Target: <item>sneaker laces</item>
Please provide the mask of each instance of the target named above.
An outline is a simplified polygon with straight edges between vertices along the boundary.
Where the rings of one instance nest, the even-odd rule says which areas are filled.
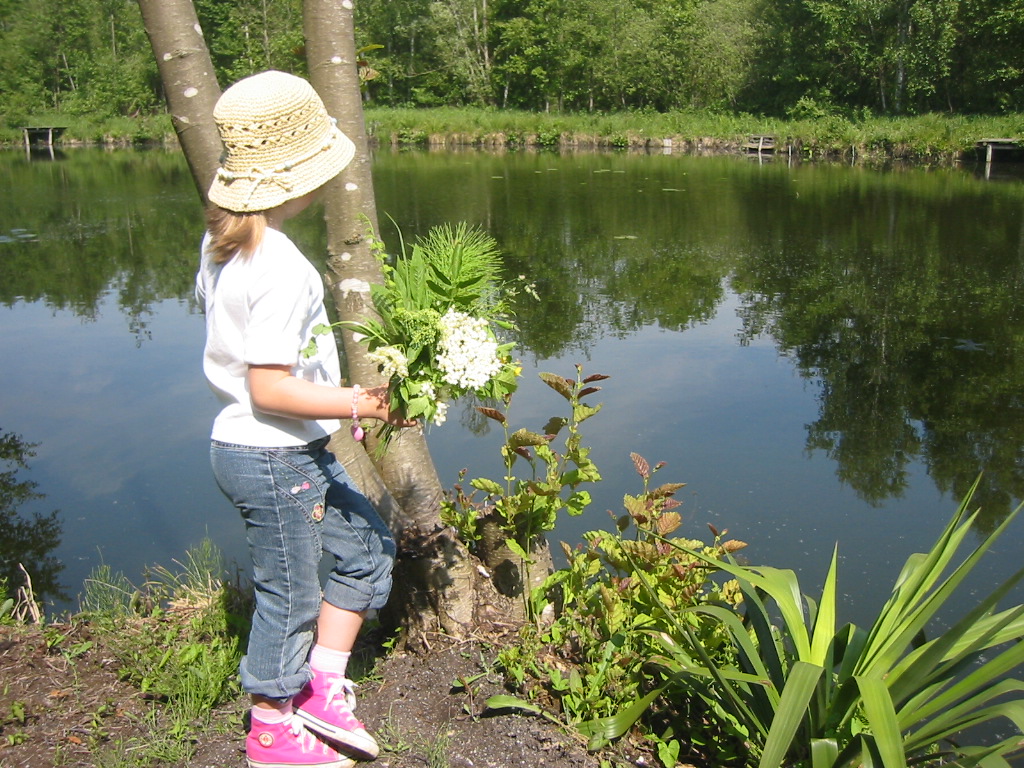
[[[330,679],[326,694],[326,701],[329,706],[339,697],[343,697],[336,705],[346,705],[350,711],[354,711],[356,707],[355,689],[358,685],[344,676]]]
[[[314,752],[319,742],[316,738],[303,724],[299,719],[293,717],[289,724],[291,732],[295,736],[302,753],[309,753]]]

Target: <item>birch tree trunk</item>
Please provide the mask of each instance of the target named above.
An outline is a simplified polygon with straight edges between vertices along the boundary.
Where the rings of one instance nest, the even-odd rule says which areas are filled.
[[[205,205],[208,188],[219,164],[222,146],[213,118],[213,109],[221,93],[207,46],[191,0],[138,0],[144,24],[160,73],[174,127],[198,191]]]
[[[359,320],[375,314],[370,298],[370,284],[383,281],[380,265],[371,249],[369,234],[379,232],[355,49],[354,12],[352,0],[304,0],[304,33],[311,82],[343,132],[357,144],[356,158],[327,189],[324,197],[328,234],[327,279],[341,320]],[[376,464],[382,479],[398,503],[391,508],[390,522],[400,547],[393,596],[384,620],[404,628],[408,639],[425,641],[429,633],[438,631],[462,637],[480,620],[479,609],[490,601],[478,599],[479,591],[488,589],[463,546],[439,520],[441,485],[428,450],[422,428],[405,430]],[[352,381],[371,386],[385,383],[375,364],[367,359],[364,348],[346,329],[341,335]],[[337,447],[345,461],[361,450],[350,438]]]

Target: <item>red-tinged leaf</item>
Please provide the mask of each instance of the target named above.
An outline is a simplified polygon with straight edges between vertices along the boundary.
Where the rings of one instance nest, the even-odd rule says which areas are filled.
[[[545,425],[543,428],[544,433],[551,436],[552,440],[556,435],[567,423],[567,419],[564,417],[552,417]]]
[[[674,512],[669,512],[657,520],[657,530],[660,536],[666,536],[676,530],[681,524],[681,518],[679,514]]]
[[[713,524],[709,523],[707,525],[710,531],[713,535],[716,539],[719,535],[719,531]]]
[[[638,473],[642,478],[646,479],[650,477],[650,468],[648,462],[640,455],[634,452],[630,454],[630,456]]]
[[[692,563],[688,563],[684,565],[680,564],[674,564],[673,569],[678,577],[685,579],[689,575],[690,571],[694,569],[695,565]]]
[[[673,498],[666,498],[662,506],[662,510],[667,511],[673,509],[677,507],[682,506],[682,502],[679,501]]]
[[[591,374],[582,380],[582,383],[587,384],[608,379],[611,376],[603,374]]]
[[[532,455],[526,447],[522,446],[519,446],[513,449],[517,454],[528,460],[532,460]]]
[[[571,400],[572,396],[572,392],[573,382],[555,374],[542,372],[539,375],[542,381],[561,395],[567,400]]]
[[[507,420],[505,414],[493,408],[480,406],[476,409],[484,415],[503,424],[505,424]]]
[[[686,483],[666,483],[649,492],[649,498],[664,498],[672,495],[681,488],[685,487]]]
[[[601,391],[602,387],[587,387],[579,392],[578,399],[582,399],[587,396],[594,393]]]
[[[723,550],[729,553],[735,552],[748,546],[748,543],[738,540],[731,539],[721,544]]]

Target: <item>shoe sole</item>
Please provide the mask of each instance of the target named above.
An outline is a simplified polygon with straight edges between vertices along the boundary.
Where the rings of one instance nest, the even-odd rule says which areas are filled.
[[[376,741],[369,735],[364,736],[354,732],[335,727],[298,708],[293,714],[301,719],[308,729],[313,731],[350,754],[369,760],[375,759],[379,754],[379,747]],[[262,768],[260,765],[254,768]]]
[[[350,758],[346,758],[341,760],[318,763],[305,764],[301,768],[354,768],[357,764],[355,760]],[[247,765],[251,768],[297,768],[298,764],[274,762],[258,761],[247,758]]]

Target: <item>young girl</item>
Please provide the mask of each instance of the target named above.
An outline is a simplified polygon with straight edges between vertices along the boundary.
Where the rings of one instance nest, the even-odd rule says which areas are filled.
[[[377,744],[353,714],[353,685],[345,676],[347,660],[367,610],[382,608],[389,594],[395,546],[388,529],[325,445],[343,418],[374,418],[399,426],[412,425],[389,410],[386,388],[341,388],[338,354],[331,335],[312,336],[316,325],[329,323],[323,304],[323,281],[281,229],[282,222],[306,209],[321,186],[339,173],[354,157],[353,143],[337,129],[317,94],[304,79],[272,70],[244,79],[224,92],[213,113],[226,151],[209,192],[208,230],[203,240],[197,292],[206,314],[205,374],[222,407],[213,424],[211,458],[218,484],[243,515],[252,562],[257,602],[247,651],[240,668],[243,688],[253,697],[252,722],[245,749],[252,768],[303,766],[339,768],[377,755]],[[333,568],[322,588],[318,568],[324,549],[333,557]]]

